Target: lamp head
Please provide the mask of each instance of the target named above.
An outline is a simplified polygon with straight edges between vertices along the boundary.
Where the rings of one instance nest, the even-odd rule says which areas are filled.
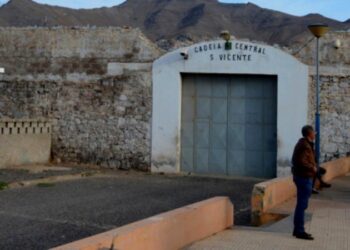
[[[309,25],[308,28],[313,35],[318,38],[319,38],[325,35],[329,30],[329,26],[325,24],[312,24],[314,25]]]
[[[227,42],[231,40],[231,36],[229,31],[227,30],[223,30],[222,32],[221,30],[220,37],[222,38]]]

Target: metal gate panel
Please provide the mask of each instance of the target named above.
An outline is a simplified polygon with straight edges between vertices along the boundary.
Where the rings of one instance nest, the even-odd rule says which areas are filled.
[[[245,176],[266,177],[275,177],[276,171],[277,141],[276,137],[277,123],[276,114],[277,110],[276,87],[276,81],[275,77],[257,76],[197,75],[184,75],[183,82],[182,116],[181,139],[181,170],[188,172]]]
[[[194,139],[193,135],[194,131],[195,109],[196,105],[195,104],[195,97],[194,99],[195,91],[195,77],[188,76],[184,79],[184,83],[182,87],[182,107],[181,112],[182,116],[181,123],[181,167],[182,171],[191,172],[195,171],[193,168],[194,164]]]

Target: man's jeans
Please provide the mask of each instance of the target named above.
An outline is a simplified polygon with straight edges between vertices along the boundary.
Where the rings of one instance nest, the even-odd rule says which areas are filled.
[[[297,204],[295,209],[294,218],[294,232],[297,233],[301,233],[305,232],[304,224],[305,218],[305,210],[307,209],[308,205],[308,201],[312,193],[312,188],[313,182],[312,178],[303,178],[305,177],[294,176],[293,179],[295,184],[297,188]]]

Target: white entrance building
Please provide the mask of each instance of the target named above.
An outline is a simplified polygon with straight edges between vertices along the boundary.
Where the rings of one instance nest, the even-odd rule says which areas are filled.
[[[301,127],[307,123],[308,97],[308,67],[290,55],[274,47],[234,40],[230,50],[225,50],[225,41],[214,41],[202,43],[168,53],[153,63],[153,107],[152,130],[152,171],[169,173],[186,172],[219,175],[249,176],[267,178],[289,174],[290,158],[295,144],[301,135]]]

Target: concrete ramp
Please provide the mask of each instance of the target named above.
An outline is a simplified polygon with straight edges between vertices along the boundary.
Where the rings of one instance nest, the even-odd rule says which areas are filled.
[[[76,242],[52,249],[53,250],[101,250],[103,249],[114,250],[175,250],[229,228],[233,225],[233,206],[228,197],[216,197],[165,213],[118,228],[114,230],[87,238]]]

